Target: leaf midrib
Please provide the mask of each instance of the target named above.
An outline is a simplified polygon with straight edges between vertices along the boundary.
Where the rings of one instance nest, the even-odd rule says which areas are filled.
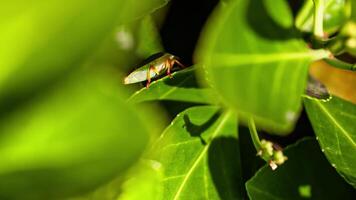
[[[328,52],[323,50],[315,50],[317,51],[297,52],[291,52],[283,53],[279,52],[273,53],[268,53],[248,54],[226,53],[218,53],[213,55],[212,62],[212,66],[219,68],[220,67],[233,67],[237,65],[252,64],[257,64],[277,62],[288,60],[307,59],[316,60],[328,57]]]
[[[211,142],[207,144],[200,153],[196,160],[195,161],[191,166],[189,170],[186,174],[173,199],[176,200],[178,199],[182,192],[186,184],[191,176],[193,172],[196,168],[206,153],[211,144]],[[226,113],[221,121],[213,133],[211,137],[211,139],[214,139],[216,137],[223,126],[229,118],[231,114],[229,111],[228,113]]]
[[[353,140],[349,135],[349,134],[339,123],[323,105],[318,101],[316,101],[316,103],[320,108],[326,115],[336,126],[346,138],[350,141],[354,148],[356,148],[356,144]]]

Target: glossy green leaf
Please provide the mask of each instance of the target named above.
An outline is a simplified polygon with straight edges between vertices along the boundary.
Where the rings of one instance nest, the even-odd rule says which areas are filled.
[[[152,82],[149,88],[143,88],[135,93],[129,98],[129,102],[136,103],[145,101],[160,100],[169,100],[189,102],[196,103],[211,104],[215,103],[216,99],[213,94],[212,90],[208,88],[199,88],[196,82],[195,71],[194,67],[190,67],[184,70],[173,73],[171,78],[167,76],[156,81]]]
[[[323,22],[324,28],[324,32],[331,34],[338,30],[344,24],[347,19],[346,9],[345,4],[345,0],[325,0],[325,6]],[[314,9],[314,5],[313,0],[305,0],[303,8],[300,10],[297,16],[296,21],[296,25],[298,29],[304,32],[312,32],[313,28]]]
[[[295,145],[291,145],[284,151],[288,158],[286,162],[275,171],[272,171],[269,166],[265,166],[258,171],[255,176],[246,183],[248,194],[251,200],[257,200],[262,199],[267,200],[290,199],[288,200],[301,199],[318,199],[322,200],[327,199],[354,199],[356,192],[353,188],[344,181],[330,165],[320,150],[317,142],[313,139],[303,139]]]
[[[204,63],[204,68],[208,81],[224,99],[227,104],[238,111],[244,122],[248,117],[253,116],[258,127],[276,134],[286,134],[292,129],[301,109],[301,96],[304,92],[306,82],[308,66],[311,60],[326,56],[326,51],[313,51],[309,49],[292,27],[293,25],[290,10],[280,10],[275,8],[285,9],[289,8],[284,0],[268,1],[257,1],[239,0],[230,2],[225,6],[220,6],[210,20],[204,33],[198,53],[199,60]],[[276,17],[285,18],[283,22],[276,19]]]
[[[305,104],[308,116],[311,122],[318,139],[320,145],[324,153],[333,167],[352,185],[356,188],[356,130],[355,126],[356,118],[356,105],[341,99],[334,96],[329,102],[322,102],[312,99],[305,99]]]
[[[0,2],[0,90],[2,95],[9,93],[12,95],[17,93],[30,92],[29,90],[37,89],[47,82],[53,81],[72,67],[77,67],[79,63],[84,60],[98,44],[114,27],[118,20],[124,22],[145,14],[166,2],[165,0],[148,0],[142,1],[112,0],[106,1],[92,0],[88,1],[84,0],[75,1],[69,0],[42,0],[30,1],[17,0],[9,2]]]
[[[231,112],[221,113],[217,107],[209,106],[200,106],[191,108],[179,114],[165,131],[155,147],[159,154],[157,160],[162,165],[163,171],[163,192],[162,197],[166,200],[172,199],[176,200],[181,199],[242,199],[242,184],[239,149],[237,130],[237,120],[235,115]]]
[[[44,95],[33,102],[29,102],[17,111],[1,116],[0,153],[0,199],[51,199],[73,195],[89,191],[110,180],[134,163],[141,154],[149,139],[149,126],[142,122],[143,117],[139,116],[140,112],[125,103],[114,76],[97,72],[90,75],[79,73],[53,88],[49,94]],[[142,109],[140,113],[146,113]]]

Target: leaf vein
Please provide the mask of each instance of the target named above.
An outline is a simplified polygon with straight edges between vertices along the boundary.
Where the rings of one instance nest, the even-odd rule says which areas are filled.
[[[349,140],[354,147],[354,148],[356,147],[356,143],[353,140],[348,133],[331,114],[319,101],[316,101],[317,104],[320,108],[326,115],[336,126],[346,138],[348,140]]]
[[[211,143],[210,143],[208,144],[207,144],[199,154],[199,155],[188,171],[179,187],[173,199],[176,200],[178,199],[182,192],[185,186],[193,172],[196,168],[206,153]],[[230,116],[230,113],[226,113],[225,115],[213,133],[211,137],[211,139],[213,139],[217,136],[219,132]]]

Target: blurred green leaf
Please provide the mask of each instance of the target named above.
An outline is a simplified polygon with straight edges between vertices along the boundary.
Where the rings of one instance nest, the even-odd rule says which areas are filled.
[[[144,159],[142,159],[126,173],[125,176],[121,176],[117,178],[113,181],[106,185],[98,189],[94,192],[90,194],[80,197],[74,198],[70,198],[67,200],[139,200],[143,199],[152,200],[161,199],[160,195],[162,194],[162,187],[160,182],[162,177],[162,170],[159,163],[155,161]]]
[[[138,114],[146,114],[145,110],[138,110],[126,104],[122,94],[113,75],[99,72],[95,72],[89,75],[85,73],[77,73],[66,81],[52,88],[50,93],[38,98],[34,102],[30,102],[17,111],[2,117],[0,123],[0,199],[52,199],[87,192],[112,179],[136,161],[145,147],[149,138],[149,126],[142,122],[143,117]]]
[[[312,99],[305,99],[305,104],[308,116],[311,122],[318,139],[320,146],[331,164],[348,182],[356,188],[356,131],[355,127],[356,115],[356,105],[341,99],[334,96],[329,102],[322,102]]]
[[[324,28],[324,32],[331,34],[335,32],[346,22],[347,18],[345,3],[345,0],[325,0],[324,20],[323,22]],[[312,0],[305,0],[302,8],[299,12],[296,19],[296,25],[298,29],[304,32],[312,32],[313,28],[314,8],[314,4]]]
[[[356,23],[356,2],[351,0],[350,0],[351,8],[351,20],[355,21]]]
[[[122,7],[118,7],[120,10],[119,14],[120,16],[120,22],[126,23],[127,22],[131,20],[135,20],[144,16],[151,13],[167,4],[170,0],[139,0],[141,1],[133,0],[120,0],[123,2],[120,6]]]
[[[354,189],[345,182],[335,171],[329,164],[320,150],[317,142],[313,139],[303,139],[295,145],[291,145],[285,150],[288,160],[275,171],[272,171],[269,166],[265,166],[258,171],[255,176],[246,183],[246,187],[251,200],[258,199],[270,200],[283,199],[287,199],[291,200],[298,199],[318,199],[322,200],[327,199],[354,199],[356,193]]]
[[[158,154],[157,161],[162,164],[163,172],[163,195],[164,199],[242,199],[242,192],[243,188],[242,184],[239,149],[238,145],[237,122],[236,116],[231,112],[220,113],[220,111],[217,107],[209,106],[201,106],[197,107],[193,107],[179,114],[165,131],[155,146]]]
[[[162,170],[159,162],[148,160],[141,161],[139,165],[128,174],[128,179],[123,185],[123,189],[122,193],[117,200],[140,200],[145,199],[150,200],[163,199],[161,195],[163,188],[161,184],[162,174]]]
[[[213,92],[210,88],[199,88],[196,82],[194,71],[195,72],[194,66],[189,68],[181,71],[175,72],[172,75],[172,79],[168,76],[165,77],[153,82],[152,83],[149,88],[143,88],[135,93],[130,97],[129,102],[136,103],[145,101],[160,100],[171,100],[189,102],[195,103],[212,104],[216,103],[216,99]]]
[[[268,15],[269,19],[270,18],[279,26],[287,29],[292,27],[293,25],[293,18],[289,5],[283,0],[263,0],[263,5],[265,8],[266,13],[264,13]],[[256,8],[258,7],[254,6],[252,7]]]
[[[143,57],[148,57],[153,54],[155,53],[165,51],[162,49],[164,49],[161,43],[159,32],[153,19],[150,15],[147,17],[143,18],[140,24],[138,40],[138,45],[136,50],[137,54]]]
[[[29,92],[42,86],[45,82],[54,80],[60,76],[72,67],[76,66],[86,58],[106,35],[114,28],[118,21],[121,23],[133,20],[140,16],[143,16],[167,2],[164,0],[148,0],[142,1],[112,0],[106,1],[92,0],[86,1],[82,0],[78,1],[64,0],[60,1],[56,0],[48,0],[26,1],[18,0],[9,2],[2,2],[0,5],[0,44],[0,86],[1,94]]]
[[[242,0],[238,1],[231,1],[225,6],[219,7],[210,20],[204,33],[200,48],[198,50],[198,57],[204,64],[208,81],[221,95],[227,104],[238,110],[243,122],[252,115],[258,127],[276,134],[286,134],[293,128],[301,107],[301,96],[304,92],[308,66],[313,59],[317,59],[326,55],[326,51],[311,51],[294,30],[292,21],[275,21],[276,17],[292,20],[291,13],[287,10],[281,11],[275,7],[288,9],[285,0],[269,1],[255,1]]]
[[[61,1],[51,0],[45,1],[39,0],[30,2],[24,1],[18,2],[14,1],[10,3],[1,3],[1,11],[15,7],[20,3],[27,8],[21,9],[14,9],[12,13],[8,15],[1,13],[0,28],[0,43],[2,44],[0,48],[0,82],[1,94],[6,91],[15,92],[19,92],[39,86],[45,80],[49,81],[58,76],[58,74],[75,65],[83,59],[113,26],[116,18],[117,7],[121,1],[113,0],[103,2],[98,0],[84,1],[75,1],[65,0]]]
[[[94,66],[99,65],[105,65],[114,66],[124,71],[127,71],[137,66],[138,61],[146,58],[155,53],[159,52],[164,51],[161,42],[158,30],[155,23],[150,15],[141,19],[128,23],[119,26],[110,34],[106,38],[95,52],[93,56],[86,62]]]

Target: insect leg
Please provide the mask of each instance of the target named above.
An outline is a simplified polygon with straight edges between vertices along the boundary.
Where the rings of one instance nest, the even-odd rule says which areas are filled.
[[[151,74],[150,76],[151,72],[151,71],[155,70],[153,68],[153,66],[150,66],[148,70],[147,71],[147,78],[146,89],[147,87],[148,89],[151,82]]]
[[[173,66],[173,64],[170,64],[172,63],[168,60],[164,62],[166,63],[164,64],[167,69],[167,75],[171,78],[172,78],[171,71],[171,70]]]
[[[173,60],[172,65],[173,67],[174,63],[177,63],[180,67],[180,68],[184,69],[182,68],[186,68],[186,66],[185,66],[177,60],[175,60],[177,59]]]

